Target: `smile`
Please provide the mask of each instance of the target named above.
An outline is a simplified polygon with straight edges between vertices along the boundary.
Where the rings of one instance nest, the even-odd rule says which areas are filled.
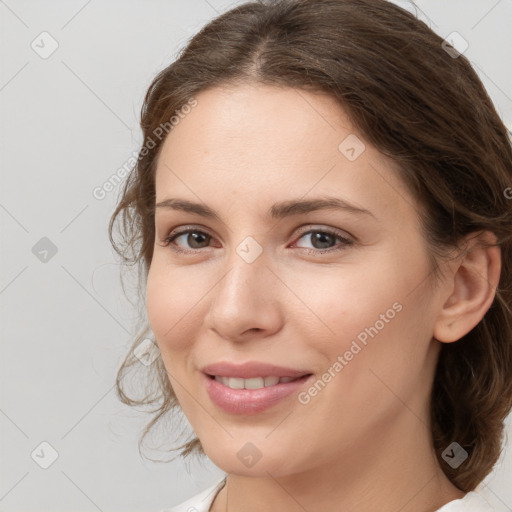
[[[207,393],[212,403],[227,413],[241,415],[252,415],[260,413],[275,406],[286,398],[299,392],[313,376],[313,373],[296,377],[287,376],[283,377],[272,376],[266,377],[255,377],[247,378],[216,376],[209,375],[202,373]],[[294,401],[289,404],[297,403]]]

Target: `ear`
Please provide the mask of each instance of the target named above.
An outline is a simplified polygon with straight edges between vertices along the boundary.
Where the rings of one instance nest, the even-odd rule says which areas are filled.
[[[453,342],[459,340],[479,323],[493,302],[499,281],[501,268],[501,251],[499,246],[485,246],[480,243],[492,244],[496,242],[496,237],[491,231],[480,232],[476,237],[473,233],[465,239],[467,245],[457,260],[450,268],[449,276],[446,282],[449,295],[442,308],[435,322],[433,335],[436,340],[443,342]]]

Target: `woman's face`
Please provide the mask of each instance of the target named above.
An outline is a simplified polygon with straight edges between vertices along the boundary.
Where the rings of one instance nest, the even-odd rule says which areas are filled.
[[[155,225],[156,239],[147,284],[148,314],[169,378],[183,410],[211,460],[228,473],[281,476],[321,466],[368,460],[382,443],[398,443],[414,429],[421,430],[427,422],[429,394],[439,346],[431,340],[435,318],[447,297],[429,287],[431,273],[414,200],[394,171],[392,162],[364,140],[332,97],[289,88],[247,85],[229,89],[214,88],[197,95],[197,105],[168,134],[159,159],[156,174],[156,205]],[[286,376],[288,370],[257,369],[251,374],[228,368],[208,372],[255,379],[215,382],[203,372],[205,366],[224,362],[240,365],[252,362],[265,363],[297,371],[288,376],[310,375],[300,380],[259,389],[233,390],[229,387],[259,388],[266,382],[256,377]],[[338,207],[314,208],[317,200],[338,200]],[[177,201],[195,203],[198,208],[180,208]],[[190,229],[165,245],[167,236]]]

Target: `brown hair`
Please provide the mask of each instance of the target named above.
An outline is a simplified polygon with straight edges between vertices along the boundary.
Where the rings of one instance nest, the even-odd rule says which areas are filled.
[[[154,144],[154,133],[199,92],[216,86],[252,82],[324,92],[337,99],[354,124],[371,144],[398,164],[400,175],[421,207],[421,219],[425,237],[431,247],[434,275],[438,275],[436,261],[468,234],[489,230],[495,234],[502,253],[502,272],[495,300],[480,323],[459,341],[442,345],[432,391],[431,420],[433,442],[441,467],[454,485],[465,491],[472,490],[493,468],[501,452],[503,422],[512,407],[512,329],[511,320],[512,282],[512,201],[506,197],[512,183],[512,150],[507,131],[482,84],[465,55],[455,57],[444,50],[443,39],[408,11],[383,0],[262,0],[242,4],[215,18],[194,36],[172,64],[158,74],[148,89],[140,115],[144,141],[137,163],[127,180],[109,226],[109,238],[125,264],[138,265],[139,276],[145,282],[152,257],[154,240],[155,167],[163,139]],[[160,357],[147,369],[156,393],[137,399],[129,398],[123,389],[124,375],[132,364],[143,369],[132,351],[149,329],[143,327],[117,374],[117,392],[126,405],[159,404],[140,441],[162,416],[179,406]],[[470,454],[468,460],[455,470],[442,460],[441,453],[455,440]],[[195,438],[179,447],[181,454],[203,453],[199,439]],[[111,232],[119,219],[121,242],[115,243]]]

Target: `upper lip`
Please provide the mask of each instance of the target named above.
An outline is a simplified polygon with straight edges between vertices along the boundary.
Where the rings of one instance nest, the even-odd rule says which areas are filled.
[[[206,374],[213,376],[233,377],[249,379],[247,378],[274,376],[281,377],[299,377],[310,374],[311,372],[278,366],[261,362],[247,362],[243,364],[236,364],[228,362],[218,362],[203,367],[202,371]]]

